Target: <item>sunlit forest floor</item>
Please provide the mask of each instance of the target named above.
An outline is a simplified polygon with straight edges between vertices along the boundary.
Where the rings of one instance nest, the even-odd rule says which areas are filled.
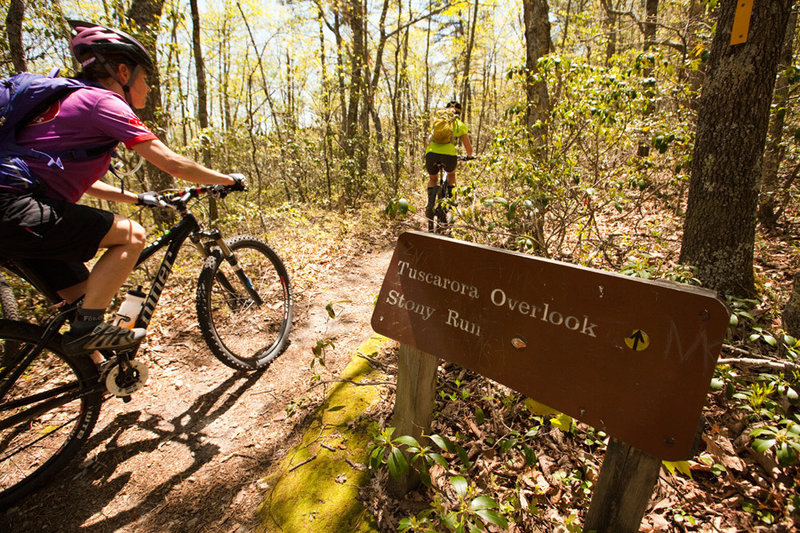
[[[102,420],[89,443],[86,459],[70,466],[59,480],[0,517],[0,523],[16,531],[65,530],[116,531],[248,531],[257,526],[254,513],[265,492],[259,480],[296,440],[307,414],[320,405],[323,391],[316,380],[335,377],[369,329],[371,310],[392,248],[401,231],[424,228],[421,204],[408,217],[386,218],[380,205],[352,211],[329,211],[297,206],[281,206],[244,216],[223,212],[230,234],[248,232],[264,236],[287,263],[296,297],[296,317],[290,350],[260,377],[235,376],[207,353],[196,329],[193,298],[198,265],[189,253],[180,259],[155,317],[144,356],[154,370],[153,382],[129,404],[106,403]],[[420,488],[401,500],[390,498],[385,491],[386,470],[379,470],[362,492],[362,501],[378,520],[381,531],[397,531],[403,519],[432,509],[429,521],[459,507],[448,477],[463,474],[477,492],[495,499],[514,532],[579,531],[589,505],[608,439],[586,425],[541,412],[513,391],[451,363],[440,365],[434,432],[462,446],[465,455],[445,454],[449,467],[436,466],[430,471],[435,489]],[[719,370],[704,414],[705,426],[698,454],[686,464],[663,468],[641,531],[793,531],[800,523],[798,495],[800,472],[796,463],[782,467],[774,450],[754,451],[752,430],[768,422],[776,427],[797,414],[797,400],[786,391],[797,388],[797,373],[733,364]],[[649,278],[682,275],[677,263],[681,229],[680,211],[645,204],[637,217],[598,212],[596,239],[565,247],[557,259]],[[790,293],[796,258],[797,213],[789,213],[779,233],[758,235],[756,250],[756,272],[762,299],[749,305],[738,326],[730,331],[721,358],[765,358],[773,362],[792,363],[791,352],[772,347],[763,336],[751,338],[755,327],[778,336],[781,308]],[[380,426],[390,420],[394,399],[390,389],[381,408],[368,415]],[[315,343],[329,339],[324,367],[311,351]],[[391,369],[396,363],[396,344],[391,342],[380,358]],[[455,237],[473,236],[475,229],[463,225],[454,229]],[[328,303],[337,311],[334,319],[324,310]],[[422,531],[446,531],[439,525]]]

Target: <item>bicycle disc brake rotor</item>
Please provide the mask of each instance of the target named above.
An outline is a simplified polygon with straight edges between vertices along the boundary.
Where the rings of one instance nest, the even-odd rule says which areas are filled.
[[[130,361],[131,371],[127,373],[122,373],[119,365],[113,366],[106,375],[105,380],[105,384],[108,391],[115,396],[121,397],[128,396],[142,388],[147,381],[149,374],[148,367],[140,361]]]

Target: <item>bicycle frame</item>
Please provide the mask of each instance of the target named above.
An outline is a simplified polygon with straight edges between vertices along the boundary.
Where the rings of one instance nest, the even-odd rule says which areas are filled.
[[[151,257],[162,248],[167,247],[166,251],[155,277],[152,285],[143,305],[143,309],[134,326],[146,328],[149,324],[160,296],[172,271],[173,265],[179,251],[187,238],[191,238],[193,242],[206,257],[209,251],[200,244],[200,238],[197,234],[200,228],[198,223],[194,216],[184,212],[180,221],[169,229],[151,244],[142,251],[136,264],[137,267]],[[218,236],[218,231],[214,230]]]

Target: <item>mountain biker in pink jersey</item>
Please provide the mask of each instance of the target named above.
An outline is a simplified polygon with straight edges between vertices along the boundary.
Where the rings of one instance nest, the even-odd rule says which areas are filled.
[[[159,201],[154,193],[137,194],[100,182],[110,166],[110,149],[119,141],[162,170],[178,178],[201,184],[218,184],[244,186],[244,176],[238,174],[226,175],[207,168],[170,150],[142,123],[133,110],[144,108],[149,90],[147,77],[157,69],[148,52],[136,39],[121,31],[82,21],[69,21],[75,32],[70,44],[71,51],[83,68],[77,77],[93,86],[74,90],[17,132],[17,144],[45,151],[78,150],[106,145],[111,148],[88,159],[62,160],[63,170],[49,165],[47,161],[31,157],[24,159],[40,183],[34,191],[0,191],[0,254],[22,264],[68,303],[84,297],[69,332],[64,335],[64,349],[71,354],[89,354],[99,363],[98,349],[119,349],[134,345],[145,336],[144,328],[124,329],[103,322],[105,310],[132,270],[145,244],[145,231],[141,224],[106,211],[75,203],[86,193],[99,199],[143,205],[157,205]],[[106,250],[89,273],[84,264],[101,248]]]

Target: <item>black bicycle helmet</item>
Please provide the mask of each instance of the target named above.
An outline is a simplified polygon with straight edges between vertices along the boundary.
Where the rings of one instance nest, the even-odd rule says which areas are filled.
[[[67,20],[76,33],[70,41],[70,49],[75,58],[85,67],[97,59],[101,64],[105,63],[104,54],[120,54],[128,58],[136,65],[140,66],[149,72],[155,71],[155,65],[149,53],[139,41],[125,32],[94,23],[75,20]]]
[[[462,109],[462,105],[458,102],[454,100],[451,100],[447,105],[446,107],[455,109],[458,113],[461,113]]]

